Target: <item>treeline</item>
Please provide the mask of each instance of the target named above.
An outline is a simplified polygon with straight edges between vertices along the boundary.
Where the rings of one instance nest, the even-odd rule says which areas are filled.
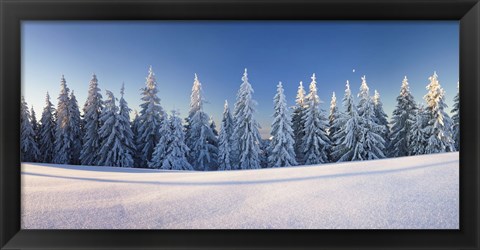
[[[279,82],[275,96],[270,140],[262,140],[259,133],[259,125],[254,116],[256,103],[253,98],[253,91],[245,68],[232,113],[226,100],[219,132],[213,120],[203,109],[204,100],[201,84],[196,74],[193,82],[189,112],[183,123],[177,111],[165,112],[161,105],[154,73],[151,66],[142,92],[140,110],[131,122],[130,117],[131,110],[124,98],[124,86],[122,86],[118,103],[113,93],[107,90],[104,100],[95,75],[91,79],[87,98],[81,116],[74,92],[70,91],[62,75],[57,107],[53,106],[47,93],[45,106],[39,123],[32,106],[31,112],[23,97],[21,104],[21,160],[25,162],[124,167],[143,167],[180,170],[225,170],[291,166],[374,159],[455,151],[459,149],[459,93],[455,96],[451,119],[446,112],[445,95],[435,72],[431,77],[424,100],[426,105],[418,105],[410,92],[407,77],[403,80],[390,124],[387,119],[377,90],[372,97],[364,75],[362,80],[356,102],[347,80],[341,111],[334,92],[328,113],[320,107],[315,74],[312,75],[308,95],[300,81],[294,108],[288,108],[282,84]]]

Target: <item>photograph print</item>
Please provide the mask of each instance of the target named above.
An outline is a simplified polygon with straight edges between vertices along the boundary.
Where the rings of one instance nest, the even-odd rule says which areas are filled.
[[[459,21],[83,21],[21,21],[22,57],[20,123],[21,187],[21,229],[459,229],[459,87]]]

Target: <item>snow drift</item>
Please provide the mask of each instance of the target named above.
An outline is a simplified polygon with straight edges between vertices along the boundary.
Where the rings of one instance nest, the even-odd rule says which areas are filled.
[[[459,229],[459,158],[458,152],[370,161],[270,169],[208,172],[151,170],[107,167],[96,167],[22,163],[22,229],[190,229],[206,228],[221,229],[296,229],[306,228],[329,229]]]

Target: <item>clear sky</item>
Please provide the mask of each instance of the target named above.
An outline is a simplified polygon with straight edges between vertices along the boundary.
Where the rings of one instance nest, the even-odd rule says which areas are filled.
[[[165,110],[178,109],[183,117],[187,114],[194,73],[198,73],[206,100],[205,111],[214,117],[218,128],[222,113],[224,100],[228,99],[232,110],[244,68],[248,68],[250,82],[255,91],[254,98],[258,103],[256,117],[262,126],[261,133],[264,138],[268,137],[273,110],[273,99],[278,81],[282,81],[289,106],[293,106],[299,81],[303,81],[307,91],[312,73],[316,73],[318,93],[323,103],[323,109],[328,110],[332,92],[336,93],[339,106],[344,93],[345,81],[350,80],[352,90],[357,94],[361,81],[360,77],[365,74],[372,94],[375,88],[379,91],[386,113],[391,116],[403,77],[408,76],[411,90],[417,102],[422,102],[429,76],[437,71],[440,83],[445,90],[447,103],[451,109],[459,75],[459,23],[455,21],[257,21],[152,21],[146,22],[27,21],[22,22],[22,92],[28,104],[33,105],[39,121],[45,101],[45,95],[48,90],[55,105],[59,94],[60,76],[64,74],[69,88],[74,90],[80,107],[84,105],[92,73],[96,73],[103,96],[106,88],[119,96],[121,84],[125,82],[125,98],[132,109],[139,109],[140,99],[140,90],[144,85],[149,65],[153,66],[156,75],[161,103]]]

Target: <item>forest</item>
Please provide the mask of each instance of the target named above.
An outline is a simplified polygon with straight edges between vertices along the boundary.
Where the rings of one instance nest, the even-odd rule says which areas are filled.
[[[357,95],[352,94],[349,81],[346,82],[341,105],[337,105],[337,97],[333,92],[328,112],[323,109],[317,93],[317,83],[315,73],[311,77],[307,94],[302,82],[299,83],[295,104],[291,108],[287,103],[282,81],[276,87],[276,93],[272,94],[274,106],[271,127],[271,137],[267,140],[260,138],[259,125],[255,118],[256,100],[245,68],[232,111],[226,100],[219,130],[211,117],[203,109],[205,101],[199,77],[195,74],[190,99],[189,111],[185,118],[181,118],[178,111],[167,112],[162,108],[154,72],[151,66],[144,86],[141,91],[140,111],[130,118],[131,109],[124,97],[124,86],[122,86],[119,100],[111,91],[105,90],[105,98],[101,93],[96,75],[93,75],[89,85],[88,96],[81,113],[74,91],[70,91],[63,74],[60,83],[60,91],[56,108],[52,103],[48,91],[40,121],[36,117],[33,107],[29,108],[23,96],[21,102],[20,130],[21,161],[47,163],[94,166],[104,166],[207,171],[269,168],[337,162],[358,161],[459,151],[459,85],[449,117],[444,92],[439,82],[436,72],[431,75],[423,98],[425,105],[418,104],[411,94],[407,77],[403,79],[391,118],[384,112],[380,94],[376,91],[371,95],[365,75],[361,79],[361,84]]]

